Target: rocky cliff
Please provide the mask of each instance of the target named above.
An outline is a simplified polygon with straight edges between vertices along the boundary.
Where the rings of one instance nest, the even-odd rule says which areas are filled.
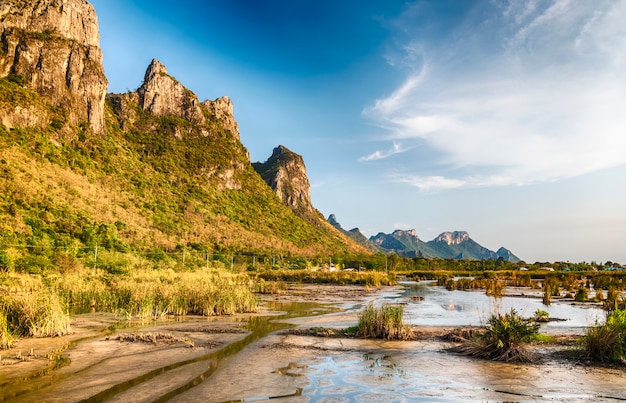
[[[241,189],[243,185],[239,178],[249,164],[249,154],[240,142],[240,137],[234,117],[232,102],[226,97],[200,102],[195,94],[169,74],[164,64],[154,58],[145,72],[143,84],[136,91],[122,94],[109,94],[107,98],[122,130],[128,133],[147,132],[155,132],[162,136],[172,136],[181,143],[191,142],[199,138],[205,138],[207,143],[213,143],[213,152],[218,152],[220,147],[224,150],[219,157],[209,157],[210,151],[206,151],[204,161],[197,161],[192,169],[204,176],[219,189]],[[147,119],[150,116],[162,119]],[[146,143],[146,148],[152,147]]]
[[[7,127],[31,127],[48,125],[54,118],[56,127],[60,129],[67,124],[76,125],[87,123],[94,133],[103,133],[105,128],[104,107],[107,83],[102,62],[97,17],[92,5],[84,0],[26,1],[16,0],[3,0],[0,4],[0,78],[6,77],[45,98],[46,106],[35,103],[17,103],[2,106],[2,123]]]
[[[285,163],[275,181],[282,201],[253,168],[247,151],[241,142],[231,100],[226,97],[200,102],[195,94],[170,75],[164,65],[157,60],[151,62],[137,91],[106,96],[106,86],[99,45],[97,18],[91,5],[83,0],[0,0],[0,164],[3,172],[0,181],[0,238],[15,245],[29,245],[40,240],[47,245],[95,246],[123,253],[133,253],[191,248],[200,251],[253,251],[305,256],[365,251],[359,245],[331,227],[311,205],[308,181],[302,160],[282,149],[275,159]],[[44,263],[39,253],[19,258],[25,267],[54,267],[53,254]],[[284,202],[310,214],[296,215]],[[107,136],[88,136],[93,131]]]
[[[303,157],[291,151],[284,146],[280,145],[274,149],[270,158],[264,163],[259,162],[253,163],[253,167],[278,196],[280,200],[298,214],[301,215],[309,216],[317,213],[311,202],[310,195],[310,184],[308,179]]]
[[[469,234],[464,231],[456,231],[452,232],[444,232],[434,239],[435,242],[442,242],[448,245],[458,245],[470,239]]]

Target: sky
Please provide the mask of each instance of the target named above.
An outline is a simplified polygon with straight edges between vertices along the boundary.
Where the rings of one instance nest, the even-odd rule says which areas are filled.
[[[312,203],[327,217],[332,213],[346,230],[357,227],[367,236],[412,228],[424,242],[445,231],[467,231],[473,240],[494,251],[503,245],[526,262],[626,262],[626,23],[626,0],[262,0],[180,0],[175,4],[162,0],[90,0],[99,16],[101,43],[110,92],[130,92],[141,85],[146,68],[154,57],[167,66],[168,71],[202,100],[230,96],[242,141],[254,162],[267,160],[276,146],[282,145],[303,156],[311,186]]]

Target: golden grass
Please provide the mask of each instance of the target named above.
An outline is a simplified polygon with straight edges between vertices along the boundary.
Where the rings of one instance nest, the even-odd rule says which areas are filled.
[[[42,337],[64,335],[70,332],[70,310],[80,311],[88,308],[108,312],[114,312],[130,318],[143,319],[161,317],[167,315],[182,315],[195,314],[209,316],[258,311],[257,302],[252,290],[251,280],[247,276],[216,269],[179,272],[168,270],[136,269],[127,274],[113,275],[83,268],[77,272],[61,274],[57,272],[41,275],[33,275],[18,273],[0,273],[0,348],[7,348],[19,337]]]

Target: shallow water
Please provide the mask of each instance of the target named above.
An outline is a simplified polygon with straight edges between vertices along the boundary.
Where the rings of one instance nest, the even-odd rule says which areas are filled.
[[[334,306],[308,302],[270,303],[266,305],[274,314],[270,316],[247,318],[241,323],[250,333],[221,348],[199,356],[188,356],[189,351],[182,346],[152,351],[132,344],[120,350],[114,343],[101,340],[82,342],[68,350],[69,365],[39,379],[37,390],[29,388],[22,393],[9,394],[2,390],[6,401],[98,401],[195,402],[267,401],[289,403],[320,402],[370,402],[539,401],[626,401],[626,387],[623,370],[598,368],[552,362],[535,365],[518,365],[477,360],[443,351],[447,343],[428,341],[406,342],[305,337],[274,332],[291,326],[280,321],[314,316],[327,317],[339,311]],[[558,301],[547,307],[538,299],[504,297],[500,299],[489,298],[481,292],[448,291],[431,283],[412,283],[371,296],[379,303],[389,301],[405,303],[405,320],[416,325],[449,326],[481,325],[495,308],[505,312],[512,307],[525,316],[532,316],[538,308],[549,312],[551,317],[567,319],[542,325],[559,333],[587,326],[604,313],[596,307],[580,306]],[[94,364],[75,365],[80,361],[85,361],[98,346],[111,349],[112,357],[94,359]],[[352,302],[351,312],[366,301]]]
[[[555,301],[549,306],[544,305],[540,298],[514,297],[508,297],[496,298],[485,295],[484,291],[450,291],[429,281],[416,283],[412,282],[403,283],[405,289],[400,295],[388,298],[395,301],[399,299],[404,303],[404,318],[407,323],[416,325],[437,326],[479,326],[484,324],[491,314],[495,312],[506,313],[512,308],[525,317],[533,317],[538,308],[545,311],[554,319],[563,319],[542,324],[542,331],[549,333],[554,332],[566,333],[593,325],[598,320],[602,320],[605,316],[604,311],[595,305],[584,304],[574,304],[570,301]]]

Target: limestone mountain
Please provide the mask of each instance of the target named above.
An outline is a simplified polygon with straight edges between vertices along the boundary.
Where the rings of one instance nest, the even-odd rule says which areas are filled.
[[[249,251],[309,255],[360,252],[366,250],[327,224],[303,219],[286,206],[253,168],[247,150],[241,142],[231,100],[227,97],[203,101],[172,76],[161,62],[152,60],[137,91],[106,95],[106,79],[103,73],[96,14],[85,0],[40,0],[33,2],[0,0],[0,24],[2,35],[0,46],[0,158],[0,243],[29,246],[12,251],[12,261],[41,270],[55,262],[57,251],[78,250],[86,246],[124,253],[149,253],[163,249],[190,248],[206,251]],[[303,209],[313,209],[308,196],[308,181],[305,173],[293,187],[303,189],[284,199]]]
[[[420,239],[414,229],[411,230],[396,230],[390,234],[381,232],[367,239],[358,231],[361,236],[351,236],[351,238],[374,251],[382,251],[388,253],[396,253],[401,256],[408,257],[443,258],[482,260],[496,260],[500,259],[512,262],[517,262],[521,260],[507,249],[502,247],[496,253],[480,245],[470,238],[469,234],[464,231],[444,232],[431,241],[425,242]],[[335,215],[331,214],[327,220],[338,229],[346,233],[338,222]]]
[[[463,231],[456,231],[452,232],[445,232],[441,234],[433,240],[427,243],[431,250],[439,256],[444,258],[486,260],[496,260],[500,257],[496,253],[480,245],[471,238],[467,232]]]
[[[330,214],[327,220],[329,224],[330,224],[338,230],[361,245],[374,252],[380,252],[381,248],[373,242],[369,240],[366,236],[362,234],[359,228],[354,228],[348,231],[344,229],[341,225],[337,220],[335,214]]]
[[[272,188],[280,200],[297,214],[302,216],[309,217],[318,214],[311,202],[310,193],[310,184],[308,180],[306,169],[302,156],[295,153],[284,146],[280,145],[274,149],[272,155],[264,163],[258,162],[253,163],[254,168],[268,185]]]
[[[94,133],[103,134],[105,127],[104,106],[107,83],[102,62],[102,52],[100,48],[97,18],[94,8],[88,2],[75,0],[40,1],[3,0],[0,5],[0,77],[4,77],[41,96],[41,102],[25,102],[21,98],[10,100],[5,98],[0,105],[3,125],[8,128],[19,127],[40,127],[54,124],[57,138],[70,131],[59,132],[66,124],[71,125],[87,124]]]

